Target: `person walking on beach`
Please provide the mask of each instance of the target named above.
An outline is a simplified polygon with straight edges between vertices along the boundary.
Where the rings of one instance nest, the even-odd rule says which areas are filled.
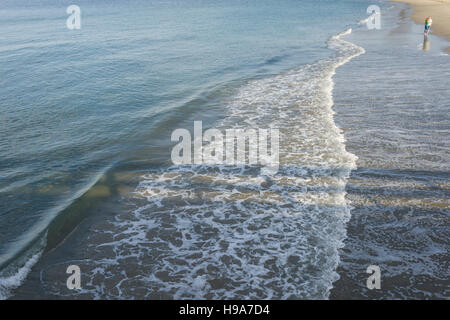
[[[424,34],[426,38],[429,34],[432,23],[432,19],[431,17],[427,17],[425,21],[425,29]]]

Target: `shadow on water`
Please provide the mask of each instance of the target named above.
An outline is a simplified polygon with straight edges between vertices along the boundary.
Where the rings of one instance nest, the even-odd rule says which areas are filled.
[[[429,37],[425,35],[424,38],[423,46],[423,50],[426,51],[430,50],[430,42]]]

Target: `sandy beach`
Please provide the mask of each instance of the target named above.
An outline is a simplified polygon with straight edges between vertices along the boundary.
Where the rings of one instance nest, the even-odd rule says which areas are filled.
[[[398,2],[405,2],[411,4],[413,7],[413,13],[411,18],[418,24],[424,24],[425,18],[431,16],[433,20],[432,32],[437,35],[446,37],[450,42],[450,0],[392,0]],[[450,52],[450,47],[446,50]]]

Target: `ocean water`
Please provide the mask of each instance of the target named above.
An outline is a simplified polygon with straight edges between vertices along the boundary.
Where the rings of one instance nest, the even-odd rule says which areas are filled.
[[[439,169],[433,186],[440,186],[432,198],[442,205],[438,211],[431,205],[433,214],[425,215],[443,223],[428,248],[444,260],[448,222],[448,160],[448,138],[446,75],[430,79],[428,90],[436,90],[436,121],[419,131],[417,127],[424,124],[421,114],[407,123],[424,135],[419,158],[396,158],[393,149],[373,148],[391,138],[394,144],[400,140],[391,131],[383,135],[385,110],[375,110],[369,101],[388,99],[391,104],[420,105],[411,93],[420,85],[411,81],[411,70],[427,61],[438,70],[449,63],[442,51],[445,42],[432,38],[432,50],[424,52],[414,37],[399,36],[380,50],[387,33],[395,34],[401,6],[375,1],[385,12],[388,23],[380,32],[368,32],[362,20],[367,18],[366,8],[374,1],[194,1],[78,1],[82,11],[82,30],[70,31],[65,26],[67,1],[9,2],[0,10],[0,23],[5,35],[0,41],[1,84],[0,197],[0,298],[114,298],[118,299],[167,298],[260,298],[264,299],[353,297],[343,289],[348,283],[364,297],[372,297],[363,289],[366,266],[383,262],[391,251],[376,259],[356,246],[368,234],[353,227],[353,210],[374,217],[384,210],[360,211],[354,190],[359,172],[367,172],[366,167],[383,168],[383,183],[400,170],[414,170],[402,182],[417,180],[415,172]],[[262,175],[259,166],[172,165],[170,133],[177,128],[192,129],[194,120],[202,120],[205,128],[280,128],[280,168],[274,176]],[[374,75],[381,61],[389,71],[395,62],[398,75],[387,89],[406,94],[390,100]],[[73,263],[82,269],[82,291],[66,290],[66,268]],[[408,257],[414,251],[404,248],[403,267],[391,268],[390,278],[403,277],[412,265]],[[446,279],[445,269],[436,262],[427,280]],[[414,296],[415,286],[411,290],[389,291],[383,297]],[[429,253],[417,252],[414,267],[419,273]],[[403,119],[407,109],[395,108],[389,120]],[[354,65],[340,83],[335,81],[341,69]],[[442,285],[423,292],[442,298]],[[370,88],[374,95],[364,103],[361,92]],[[398,130],[400,136],[418,143],[415,136]],[[440,136],[441,145],[425,145]],[[395,228],[401,228],[406,222],[391,222]],[[393,61],[385,58],[386,51],[397,59]],[[379,184],[371,177],[363,184]],[[374,248],[377,238],[364,245]],[[361,193],[372,198],[373,189]],[[355,109],[340,108],[345,104],[354,105]],[[416,233],[416,223],[408,228]],[[385,201],[377,192],[373,197]],[[354,261],[369,256],[366,262]],[[390,243],[381,247],[390,251]]]

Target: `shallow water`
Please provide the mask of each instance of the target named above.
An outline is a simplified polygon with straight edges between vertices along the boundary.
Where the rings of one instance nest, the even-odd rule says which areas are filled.
[[[362,31],[349,37],[351,41],[364,47],[367,52],[358,59],[342,67],[336,77],[335,101],[336,121],[345,131],[348,151],[358,156],[357,169],[352,172],[347,185],[347,199],[353,208],[338,272],[341,278],[336,284],[330,298],[439,299],[448,299],[450,295],[449,286],[449,276],[450,194],[448,154],[450,150],[450,95],[448,89],[450,74],[450,61],[444,50],[448,43],[434,36],[429,38],[429,51],[423,51],[422,26],[415,25],[408,19],[410,11],[409,6],[398,6],[391,15],[384,17],[384,23],[390,27],[376,32]],[[365,285],[367,267],[372,264],[379,265],[382,275],[381,290],[368,290]],[[357,88],[350,85],[357,82]]]

